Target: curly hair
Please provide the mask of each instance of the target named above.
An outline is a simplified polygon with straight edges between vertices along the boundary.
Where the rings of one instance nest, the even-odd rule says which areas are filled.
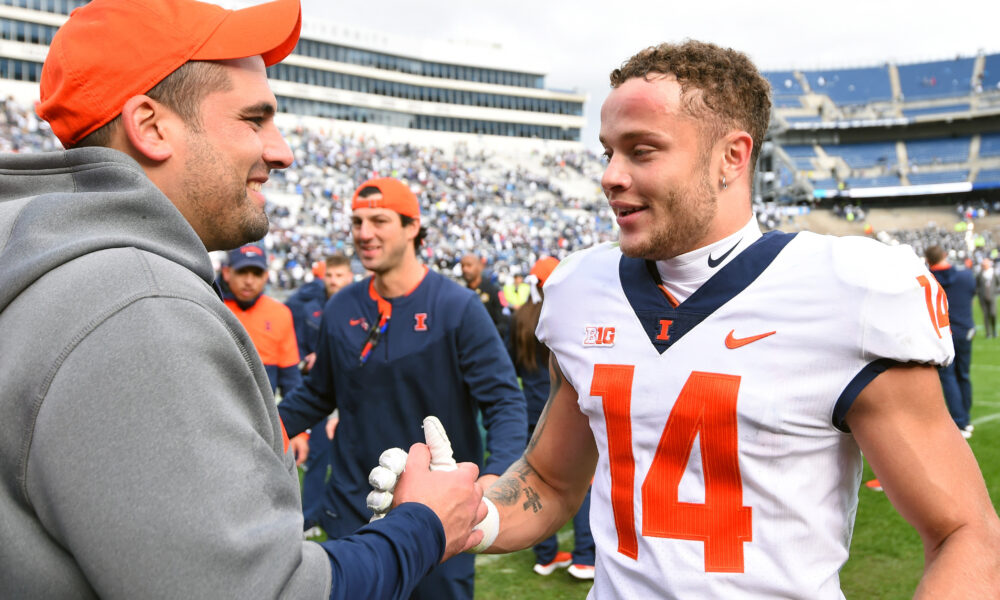
[[[684,110],[691,116],[701,120],[705,137],[702,143],[714,143],[734,127],[749,132],[754,142],[749,166],[753,172],[770,120],[771,86],[744,53],[712,44],[688,39],[680,44],[665,43],[647,48],[637,53],[611,72],[610,81],[612,88],[616,88],[631,78],[653,79],[655,75],[673,74],[680,85]]]

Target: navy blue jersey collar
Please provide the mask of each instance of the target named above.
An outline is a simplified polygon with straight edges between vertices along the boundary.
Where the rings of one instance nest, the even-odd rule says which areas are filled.
[[[661,354],[677,341],[720,307],[748,287],[771,263],[780,252],[797,235],[773,231],[765,234],[748,247],[716,273],[688,298],[676,307],[671,307],[660,287],[660,278],[654,263],[641,259],[622,256],[619,266],[620,279],[627,299],[655,349]]]

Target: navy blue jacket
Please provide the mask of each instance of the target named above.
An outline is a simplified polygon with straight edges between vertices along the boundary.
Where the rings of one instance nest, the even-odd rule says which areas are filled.
[[[309,428],[338,408],[341,419],[333,441],[331,477],[328,490],[333,510],[344,519],[356,518],[362,524],[370,515],[364,500],[371,489],[366,479],[383,451],[389,447],[409,448],[414,442],[423,442],[422,419],[430,414],[439,417],[452,443],[456,460],[477,463],[483,473],[500,474],[522,454],[526,441],[525,403],[511,361],[489,316],[475,293],[430,270],[412,293],[391,300],[393,310],[388,329],[363,365],[359,356],[370,331],[378,322],[377,306],[368,293],[369,278],[345,287],[330,300],[323,313],[315,365],[301,386],[285,397],[277,409],[290,437]],[[480,411],[488,434],[487,445],[490,455],[483,468],[484,446],[476,418]]]
[[[965,337],[968,331],[975,328],[972,311],[972,302],[976,292],[976,283],[972,270],[959,270],[951,266],[944,268],[932,268],[931,271],[944,290],[948,301],[949,320],[953,336]]]
[[[320,326],[321,318],[327,299],[325,283],[322,279],[316,279],[301,287],[287,299],[285,304],[291,310],[300,356],[304,359],[306,355],[315,352]]]

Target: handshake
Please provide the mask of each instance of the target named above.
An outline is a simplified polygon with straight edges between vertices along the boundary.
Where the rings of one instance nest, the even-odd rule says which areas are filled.
[[[394,505],[407,501],[415,501],[423,503],[432,509],[442,521],[448,542],[445,559],[460,551],[479,553],[491,546],[499,533],[499,515],[496,507],[482,492],[475,480],[478,469],[471,463],[456,464],[450,441],[439,419],[433,416],[424,418],[423,427],[429,458],[421,445],[415,443],[409,454],[398,448],[390,448],[381,454],[378,465],[369,474],[369,483],[374,488],[367,498],[367,505],[373,512],[372,521],[383,518]],[[465,522],[466,526],[476,522],[470,535],[462,539],[461,530],[463,524],[460,506],[447,506],[459,499],[450,492],[442,493],[456,484],[461,485],[465,481],[471,484],[473,493],[482,499],[473,522]],[[452,540],[451,522],[456,526],[459,539]],[[452,552],[453,540],[458,549]],[[417,479],[413,487],[407,484]],[[477,531],[483,534],[479,541]],[[408,476],[402,477],[405,470]]]

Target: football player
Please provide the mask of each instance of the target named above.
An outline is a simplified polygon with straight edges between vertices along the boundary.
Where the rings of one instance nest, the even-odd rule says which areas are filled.
[[[935,367],[952,361],[953,351],[943,291],[911,250],[864,239],[760,231],[751,209],[753,170],[769,122],[770,86],[744,54],[691,40],[644,49],[611,73],[612,90],[602,107],[601,140],[609,160],[601,183],[620,228],[620,240],[571,255],[550,275],[537,335],[552,351],[550,399],[524,455],[487,492],[492,522],[499,524],[488,553],[525,549],[556,530],[574,514],[594,476],[591,517],[597,547],[596,576],[592,598],[842,598],[838,574],[848,556],[864,453],[893,504],[921,535],[926,561],[918,596],[992,597],[1000,587],[1000,526],[974,456],[947,414]]]

